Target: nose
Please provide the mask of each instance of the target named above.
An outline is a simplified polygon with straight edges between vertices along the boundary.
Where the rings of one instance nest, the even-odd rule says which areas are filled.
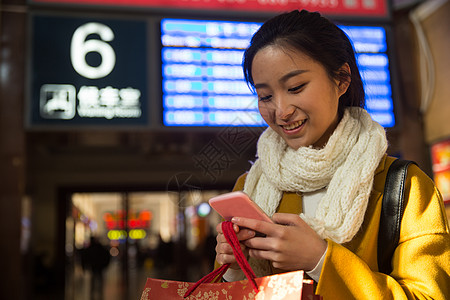
[[[281,97],[278,97],[276,101],[275,100],[276,110],[276,115],[278,119],[285,121],[287,121],[294,115],[295,111],[295,106],[294,106],[287,101]]]

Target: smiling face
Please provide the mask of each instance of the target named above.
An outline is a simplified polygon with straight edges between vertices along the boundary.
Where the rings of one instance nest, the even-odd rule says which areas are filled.
[[[285,140],[288,146],[294,149],[311,145],[315,148],[322,148],[326,143],[339,122],[338,111],[339,97],[348,89],[348,83],[331,79],[322,65],[300,52],[288,50],[279,46],[273,45],[262,48],[257,52],[253,60],[251,71],[255,89],[258,95],[258,103],[260,114],[269,126]]]

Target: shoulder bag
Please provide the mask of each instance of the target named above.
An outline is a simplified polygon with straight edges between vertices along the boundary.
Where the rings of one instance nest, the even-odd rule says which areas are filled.
[[[396,159],[389,168],[386,178],[383,196],[378,237],[378,246],[377,250],[378,264],[379,271],[386,274],[390,274],[392,271],[391,259],[399,241],[401,221],[404,209],[404,187],[407,174],[407,169],[410,164],[417,164],[414,162],[401,159]]]

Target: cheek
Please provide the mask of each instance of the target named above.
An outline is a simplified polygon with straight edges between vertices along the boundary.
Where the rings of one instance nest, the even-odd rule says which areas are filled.
[[[261,102],[258,104],[258,108],[261,115],[266,122],[270,119],[271,119],[274,113],[274,111],[270,106],[268,103]]]
[[[324,101],[320,102],[317,107],[317,110],[321,112],[324,118],[324,119],[333,120],[338,113],[339,97],[338,92],[337,94],[337,89],[332,86],[327,89],[323,88],[323,92],[320,96],[321,99],[324,99]]]

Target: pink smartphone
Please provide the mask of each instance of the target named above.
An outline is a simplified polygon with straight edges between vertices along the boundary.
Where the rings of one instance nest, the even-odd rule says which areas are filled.
[[[214,197],[209,200],[209,203],[213,209],[217,211],[225,220],[229,221],[233,217],[242,217],[260,220],[272,223],[274,223],[268,215],[255,203],[243,192],[238,191],[224,194]]]

